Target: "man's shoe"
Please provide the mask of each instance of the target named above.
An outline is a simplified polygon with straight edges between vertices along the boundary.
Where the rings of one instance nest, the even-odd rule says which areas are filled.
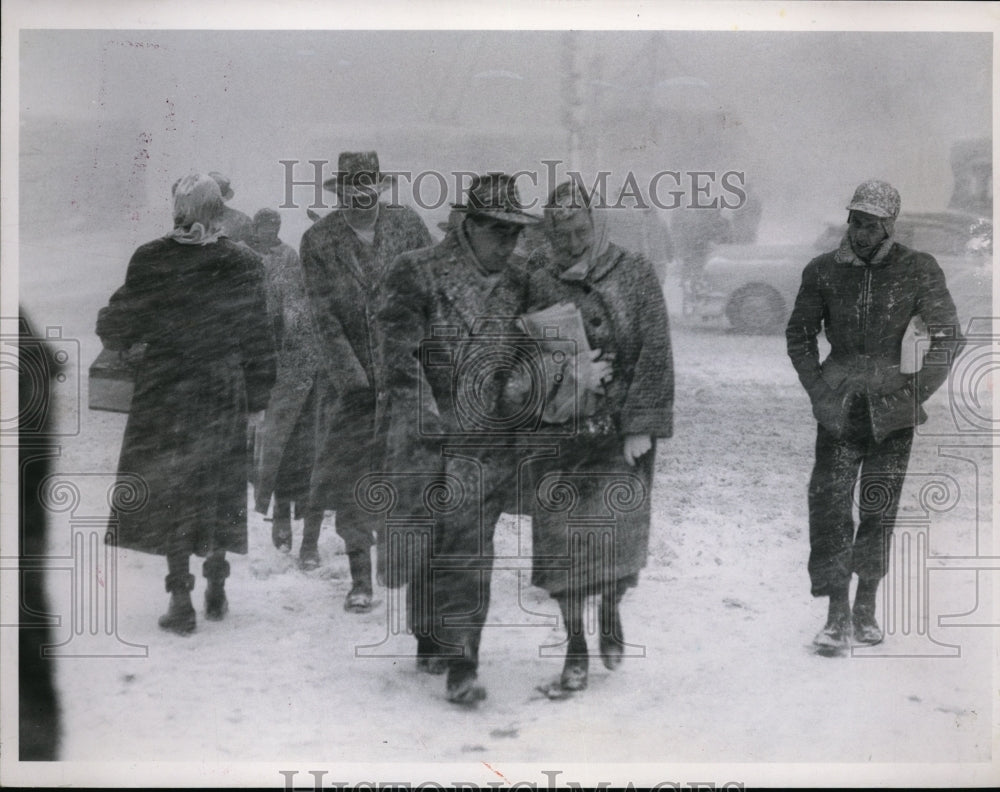
[[[372,599],[373,595],[371,589],[363,584],[355,583],[345,599],[344,607],[345,611],[353,613],[366,613],[371,611],[373,603]]]
[[[321,564],[320,556],[316,548],[300,548],[298,564],[300,570],[309,571],[317,569]]]
[[[854,612],[853,618],[853,637],[855,642],[864,645],[877,645],[883,641],[884,635],[882,630],[872,614]]]
[[[444,674],[447,671],[448,665],[447,659],[443,657],[429,656],[418,656],[416,660],[416,669],[420,672],[435,676]]]
[[[465,706],[473,706],[487,697],[485,688],[478,684],[475,671],[463,671],[456,674],[453,670],[449,673],[446,690],[446,697],[449,702]]]
[[[813,643],[817,649],[828,652],[839,652],[848,649],[851,644],[851,626],[849,621],[838,621],[829,622],[815,637]]]
[[[275,518],[272,523],[272,542],[277,549],[283,553],[287,553],[291,551],[292,543],[292,529],[290,519]]]

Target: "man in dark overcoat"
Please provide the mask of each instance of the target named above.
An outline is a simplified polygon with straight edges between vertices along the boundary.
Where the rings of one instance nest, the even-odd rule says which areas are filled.
[[[380,442],[374,435],[376,407],[382,387],[377,355],[379,342],[376,318],[382,287],[390,264],[400,253],[431,245],[432,239],[423,221],[411,208],[379,202],[377,195],[391,184],[389,177],[381,173],[376,152],[344,152],[338,159],[338,173],[323,185],[338,195],[338,209],[316,222],[302,237],[300,255],[320,346],[321,370],[316,389],[318,410],[317,455],[309,501],[314,507],[336,511],[336,529],[346,546],[353,583],[344,605],[348,611],[367,612],[372,604],[371,549],[378,524],[377,517],[357,507],[354,494],[356,483],[365,475],[380,468]]]
[[[822,653],[838,653],[854,642],[871,646],[884,638],[875,616],[877,586],[886,573],[889,548],[915,427],[927,419],[922,403],[946,381],[951,363],[964,346],[957,313],[940,267],[932,256],[906,247],[894,241],[894,225],[901,205],[897,190],[885,182],[870,180],[858,186],[848,207],[848,230],[838,249],[815,258],[807,265],[786,333],[788,354],[809,397],[818,423],[814,467],[809,487],[810,554],[808,566],[813,597],[829,597],[828,621],[813,642]],[[904,364],[907,341],[922,324],[930,332],[923,366]],[[817,336],[823,330],[832,349],[821,364]],[[860,474],[859,521],[856,530],[853,517],[854,489]],[[853,610],[848,596],[852,573],[859,577]]]
[[[380,420],[386,428],[386,474],[422,483],[421,473],[439,477],[428,489],[402,490],[400,512],[420,515],[435,505],[429,557],[421,556],[416,573],[410,577],[409,618],[417,639],[417,668],[436,674],[447,669],[447,698],[454,703],[471,704],[486,696],[477,682],[479,643],[489,605],[494,529],[515,478],[516,463],[512,445],[503,441],[501,405],[504,383],[505,338],[513,337],[515,319],[525,308],[526,280],[510,259],[522,229],[538,220],[523,211],[512,179],[497,173],[475,177],[444,240],[433,248],[413,252],[397,258],[387,279],[384,304],[379,316],[388,398]]]

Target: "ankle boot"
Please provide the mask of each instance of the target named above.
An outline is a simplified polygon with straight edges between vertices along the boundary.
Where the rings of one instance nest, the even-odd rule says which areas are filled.
[[[228,603],[224,587],[226,578],[230,575],[230,563],[223,558],[211,556],[203,563],[203,574],[207,581],[205,596],[205,615],[207,619],[214,621],[221,621],[228,611]]]
[[[372,604],[372,570],[370,549],[366,549],[349,552],[348,557],[352,581],[352,587],[345,600],[344,608],[349,612],[360,613],[365,613],[371,610]]]
[[[158,621],[160,628],[181,635],[188,635],[196,629],[196,616],[190,594],[195,582],[193,574],[167,574],[165,581],[166,589],[171,595],[167,613],[161,616]]]
[[[827,621],[825,627],[814,637],[814,644],[818,649],[833,652],[838,652],[849,648],[851,639],[851,616],[849,596],[849,591],[846,587],[830,595]]]
[[[859,579],[852,615],[854,638],[859,643],[867,645],[877,645],[883,640],[883,633],[875,618],[877,589],[880,581]]]

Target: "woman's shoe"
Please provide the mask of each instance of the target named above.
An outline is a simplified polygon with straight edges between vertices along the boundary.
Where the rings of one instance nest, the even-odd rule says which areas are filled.
[[[373,594],[370,588],[361,583],[355,583],[352,587],[345,600],[344,607],[345,611],[353,613],[366,613],[371,611],[373,603]]]

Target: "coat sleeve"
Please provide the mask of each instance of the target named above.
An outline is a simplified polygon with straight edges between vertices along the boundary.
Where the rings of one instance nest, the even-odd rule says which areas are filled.
[[[96,331],[105,347],[116,352],[126,350],[134,344],[146,341],[143,331],[147,324],[142,318],[151,316],[159,291],[156,287],[153,271],[153,262],[149,254],[149,246],[144,245],[135,252],[129,262],[125,282],[111,297],[107,306],[98,312]]]
[[[316,236],[318,230],[314,227],[303,236],[300,257],[314,326],[317,332],[320,345],[319,355],[321,364],[326,371],[331,382],[337,387],[340,397],[349,401],[356,399],[360,402],[369,402],[372,398],[371,388],[366,371],[354,352],[335,310],[333,299],[334,284],[327,270],[327,265]]]
[[[390,445],[395,445],[407,435],[417,435],[422,430],[433,430],[440,425],[440,417],[420,360],[422,340],[426,338],[430,323],[431,308],[425,269],[404,253],[392,265],[385,283],[378,319],[381,338],[380,359],[384,368],[387,405],[390,426]]]
[[[674,397],[674,379],[668,317],[661,287],[649,263],[640,258],[632,263],[632,267],[641,273],[635,286],[638,298],[635,307],[638,312],[641,347],[623,407],[621,417],[623,435],[650,435],[658,437],[672,437],[672,416]]]
[[[815,259],[805,267],[793,310],[786,329],[786,340],[787,352],[803,386],[813,400],[822,395],[826,384],[822,381],[817,338],[822,328],[826,311],[826,307],[818,285],[818,268]]]
[[[266,300],[263,262],[254,254],[247,252],[241,256],[242,270],[240,287],[243,294],[244,305],[239,307],[236,316],[242,320],[243,327],[240,337],[240,345],[249,413],[266,409],[276,376],[276,356]]]
[[[916,307],[916,311],[927,324],[931,339],[924,365],[916,377],[917,397],[921,403],[927,399],[946,381],[951,366],[966,344],[955,305],[946,284],[946,278],[933,256],[922,254],[921,279]]]

